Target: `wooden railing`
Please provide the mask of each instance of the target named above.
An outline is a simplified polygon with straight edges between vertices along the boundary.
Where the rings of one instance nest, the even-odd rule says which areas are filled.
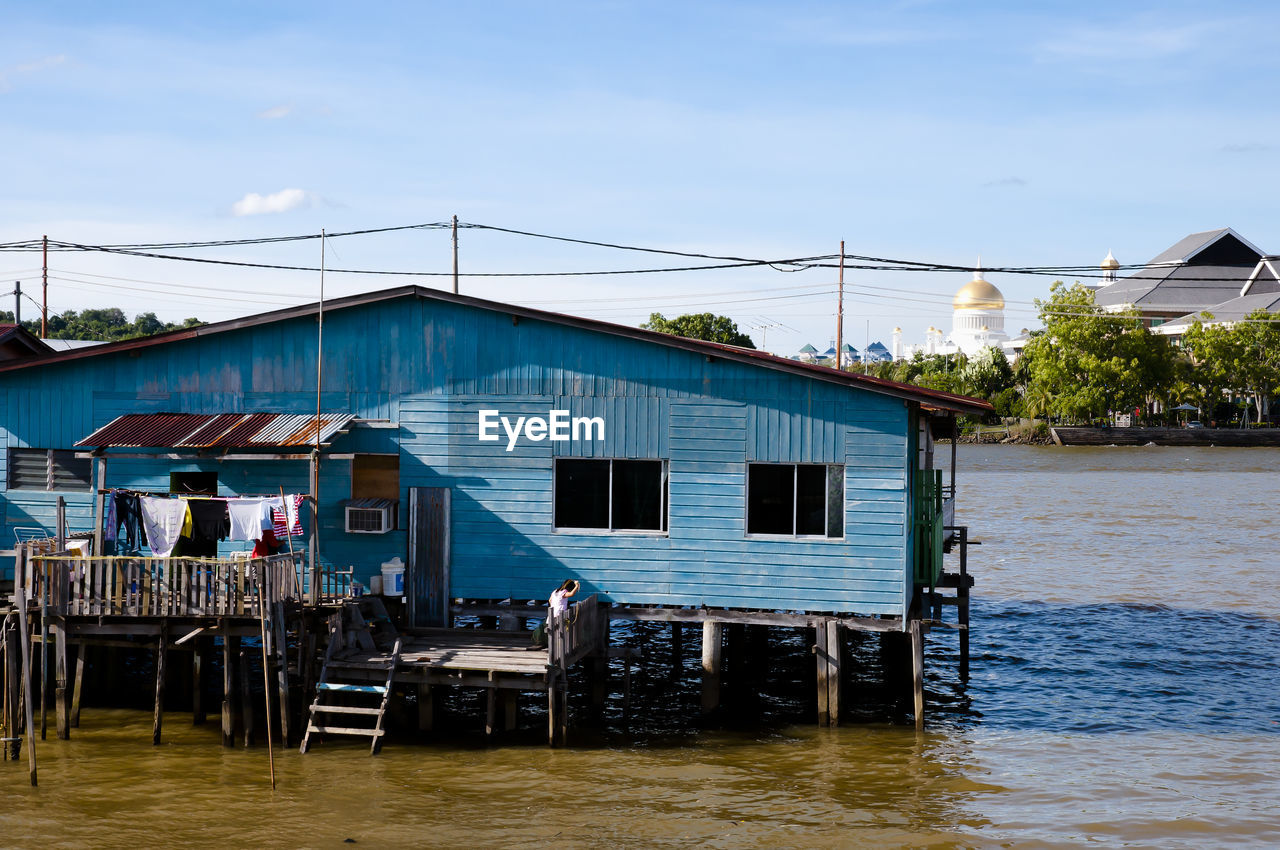
[[[601,610],[597,595],[592,594],[569,608],[566,617],[552,620],[548,611],[548,631],[549,665],[565,669],[596,649],[595,645],[599,638]]]
[[[20,550],[14,579],[22,585],[29,605],[47,606],[48,613],[61,616],[258,616],[260,603],[302,599],[299,570],[303,560],[302,553],[288,553],[255,559],[155,558],[122,556],[108,557],[79,557],[63,553],[29,556]]]

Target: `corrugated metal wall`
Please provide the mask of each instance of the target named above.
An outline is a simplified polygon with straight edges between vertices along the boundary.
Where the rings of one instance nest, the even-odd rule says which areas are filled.
[[[399,430],[354,432],[333,447],[337,451],[384,451],[399,443],[402,485],[453,487],[453,596],[541,600],[568,575],[615,602],[886,613],[902,613],[906,569],[910,410],[902,400],[648,343],[464,306],[409,298],[326,313],[324,409],[399,422]],[[4,445],[63,448],[124,412],[312,411],[315,403],[315,321],[298,319],[155,347],[0,375],[0,394],[6,413],[0,432]],[[555,457],[665,458],[670,470],[670,534],[562,533],[552,528],[552,469]],[[745,535],[746,465],[750,461],[846,464],[844,539],[755,538]],[[369,576],[383,559],[404,554],[404,531],[382,536],[344,534],[337,501],[350,493],[350,461],[329,460],[322,466],[322,556]],[[506,416],[546,416],[552,408],[605,419],[605,440],[545,441],[478,441],[477,412],[495,408]],[[199,466],[217,470],[226,494],[306,490],[306,462],[282,461]],[[50,524],[55,494],[6,491],[3,534],[11,541],[14,524]],[[166,490],[171,462],[112,461],[108,484]],[[74,526],[88,525],[90,496],[69,493]]]

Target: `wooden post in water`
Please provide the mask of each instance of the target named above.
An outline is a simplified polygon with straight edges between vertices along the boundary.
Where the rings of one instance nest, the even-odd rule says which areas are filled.
[[[203,698],[204,682],[204,674],[206,666],[207,647],[208,641],[203,637],[197,637],[193,646],[192,669],[192,720],[193,726],[202,725],[208,720]]]
[[[223,668],[222,735],[222,743],[224,747],[234,747],[234,681],[233,677],[235,652],[233,646],[234,639],[227,632],[226,620],[222,620],[222,626],[224,631],[222,656]]]
[[[970,590],[968,584],[967,561],[968,535],[968,526],[960,526],[959,531],[959,586],[957,590],[957,607],[959,627],[959,675],[962,682],[967,682],[969,678],[970,644]]]
[[[164,702],[167,649],[167,627],[163,623],[160,628],[155,657],[155,703],[153,719],[153,745],[161,744],[163,706]]]
[[[720,703],[723,635],[723,624],[708,620],[703,623],[702,657],[701,661],[702,673],[702,689],[701,710],[704,715],[714,712]]]
[[[248,651],[243,648],[239,648],[239,673],[243,730],[243,743],[246,748],[253,745],[255,738],[254,725],[255,727],[254,711],[251,693],[250,674],[248,659]]]
[[[47,685],[48,679],[49,629],[49,604],[50,582],[52,575],[47,562],[42,562],[42,575],[39,583],[41,604],[40,611],[41,636],[40,649],[40,735],[42,740],[47,739]]]
[[[32,670],[31,641],[28,631],[28,608],[25,592],[26,548],[19,546],[15,560],[15,603],[18,613],[18,624],[22,657],[22,678],[29,765],[29,778],[32,786],[37,786],[37,766],[35,750],[33,704],[31,681]]]
[[[74,728],[78,728],[80,724],[80,715],[83,681],[89,648],[86,643],[80,642],[77,647],[72,700],[71,705],[70,725]]]
[[[70,738],[70,709],[67,690],[68,674],[68,650],[65,619],[60,617],[56,626],[55,643],[55,722],[58,739],[65,740]]]
[[[277,676],[279,721],[280,719],[282,747],[290,747],[290,709],[287,646],[287,630],[285,622],[285,610],[282,602],[275,602],[274,607],[273,625],[274,629],[273,640],[278,667]]]
[[[815,658],[818,726],[827,727],[831,725],[829,700],[830,694],[828,656],[827,652],[828,638],[828,621],[819,621],[815,626],[815,638],[812,650]]]
[[[418,726],[420,732],[429,732],[433,730],[434,724],[434,704],[431,684],[421,681],[417,686]]]
[[[837,621],[829,621],[827,629],[827,648],[828,717],[830,726],[838,726],[840,721],[842,678],[842,657],[841,646],[842,640],[841,627]]]
[[[924,729],[924,694],[923,690],[924,662],[923,658],[924,636],[923,625],[917,617],[910,621],[910,631],[913,699],[915,722],[917,729]]]

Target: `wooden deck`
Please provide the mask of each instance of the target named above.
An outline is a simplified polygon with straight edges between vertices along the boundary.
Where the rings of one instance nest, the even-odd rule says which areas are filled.
[[[470,629],[428,629],[404,635],[396,675],[396,682],[418,683],[463,684],[527,690],[545,688],[551,661],[550,649],[533,645],[529,632]],[[353,673],[363,669],[369,672],[368,678],[376,678],[385,667],[390,655],[389,650],[351,650],[334,658],[331,665]]]

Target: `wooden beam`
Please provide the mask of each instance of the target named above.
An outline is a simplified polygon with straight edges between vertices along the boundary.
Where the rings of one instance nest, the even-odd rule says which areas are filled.
[[[842,678],[842,654],[841,650],[842,638],[840,631],[841,627],[838,623],[834,621],[828,624],[827,633],[828,679],[828,707],[829,725],[838,726],[840,722]]]
[[[225,636],[223,640],[223,650],[222,654],[223,666],[222,737],[223,746],[228,747],[234,746],[234,689],[233,670],[235,650],[234,645],[239,639],[235,637]]]

